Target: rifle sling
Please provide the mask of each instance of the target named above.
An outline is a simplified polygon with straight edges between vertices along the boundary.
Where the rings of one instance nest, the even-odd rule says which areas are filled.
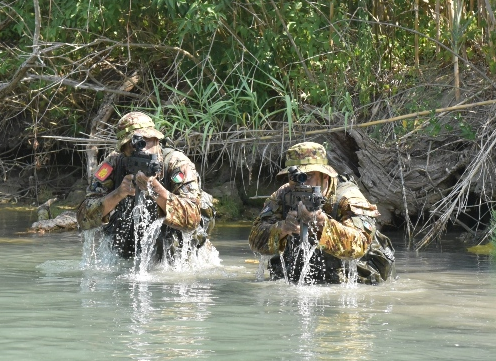
[[[170,181],[170,177],[168,176],[169,164],[170,160],[172,157],[175,150],[174,148],[163,148],[162,152],[163,158],[163,173],[164,175],[163,180],[163,184],[166,189],[169,190]]]
[[[120,185],[125,175],[124,164],[123,165],[124,159],[124,155],[120,154],[117,159],[116,164],[116,172],[114,180],[114,189],[117,189]]]

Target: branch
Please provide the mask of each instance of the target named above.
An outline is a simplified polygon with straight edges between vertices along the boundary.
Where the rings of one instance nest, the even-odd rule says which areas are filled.
[[[472,161],[463,175],[451,191],[450,194],[441,200],[433,211],[429,221],[433,218],[434,215],[441,214],[441,216],[431,225],[429,230],[425,235],[415,246],[415,250],[419,250],[426,247],[427,245],[445,229],[447,223],[451,218],[453,213],[457,207],[458,203],[463,204],[463,200],[466,196],[472,181],[483,165],[490,156],[493,149],[496,149],[496,131],[493,131],[483,145],[482,149]],[[464,207],[459,205],[458,210],[462,209]]]
[[[96,92],[101,91],[107,93],[111,93],[124,96],[131,97],[136,99],[145,100],[150,99],[156,102],[158,101],[156,97],[151,94],[143,95],[137,94],[122,90],[103,86],[90,83],[77,81],[58,76],[42,75],[28,74],[22,81],[42,80],[54,83],[57,83],[78,89],[84,89],[94,91]],[[167,105],[169,102],[162,101],[162,105]]]
[[[92,136],[88,135],[88,138],[82,138],[62,136],[40,136],[43,138],[47,138],[65,142],[74,143],[81,146],[94,146],[109,147],[113,146],[117,143],[117,139],[111,139]]]
[[[1,31],[9,25],[13,20],[13,18],[15,15],[16,14],[14,10],[11,9],[11,10],[7,15],[6,19],[4,21],[0,22],[0,31]]]
[[[12,79],[9,83],[0,83],[0,99],[3,99],[7,94],[13,90],[25,75],[29,69],[36,65],[36,60],[39,56],[39,42],[41,23],[40,9],[38,0],[33,0],[34,7],[35,13],[35,31],[33,37],[33,50],[31,54],[28,58],[17,70],[14,75]]]
[[[310,72],[307,67],[303,58],[286,24],[279,10],[273,0],[269,0],[272,5],[285,31],[287,36],[296,52],[303,68],[304,68],[306,75],[311,81],[316,82],[315,78],[314,77]]]
[[[460,105],[444,108],[435,109],[431,110],[412,113],[407,114],[391,118],[384,119],[363,123],[346,126],[331,128],[324,127],[326,128],[316,130],[301,132],[294,132],[294,136],[303,135],[307,136],[311,135],[315,135],[323,133],[332,133],[346,131],[356,128],[364,128],[376,125],[393,122],[405,119],[429,115],[433,113],[439,113],[470,108],[478,106],[490,105],[496,103],[496,99],[474,103]],[[235,142],[248,142],[256,140],[260,141],[280,138],[281,135],[279,131],[277,135],[272,135],[239,139]],[[217,144],[215,141],[210,144]]]

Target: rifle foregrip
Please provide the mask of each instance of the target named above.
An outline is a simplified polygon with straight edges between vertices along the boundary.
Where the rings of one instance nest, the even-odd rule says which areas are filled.
[[[139,187],[135,181],[133,176],[133,183],[135,186],[135,207],[138,203],[139,197],[141,191]]]

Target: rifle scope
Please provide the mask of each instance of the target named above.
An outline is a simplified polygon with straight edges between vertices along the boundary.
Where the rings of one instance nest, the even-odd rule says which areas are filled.
[[[132,146],[137,152],[141,152],[146,146],[146,142],[143,138],[143,136],[134,134],[131,141]]]
[[[296,166],[292,166],[288,168],[289,177],[291,181],[302,184],[306,182],[307,178],[308,178],[306,173],[302,172]]]

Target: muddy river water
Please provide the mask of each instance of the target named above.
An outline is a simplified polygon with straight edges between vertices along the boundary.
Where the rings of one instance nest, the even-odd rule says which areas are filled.
[[[396,248],[398,280],[378,286],[293,286],[283,282],[257,281],[257,265],[247,243],[249,224],[217,226],[211,240],[218,252],[218,264],[210,268],[176,271],[154,270],[149,275],[137,277],[129,263],[124,261],[110,267],[91,267],[83,263],[83,243],[78,232],[39,235],[21,234],[34,220],[34,213],[0,209],[0,360],[298,360],[494,360],[496,353],[496,259],[469,253],[455,234],[447,234],[439,247],[431,245],[428,250],[417,253],[405,250],[401,234],[389,234]]]

